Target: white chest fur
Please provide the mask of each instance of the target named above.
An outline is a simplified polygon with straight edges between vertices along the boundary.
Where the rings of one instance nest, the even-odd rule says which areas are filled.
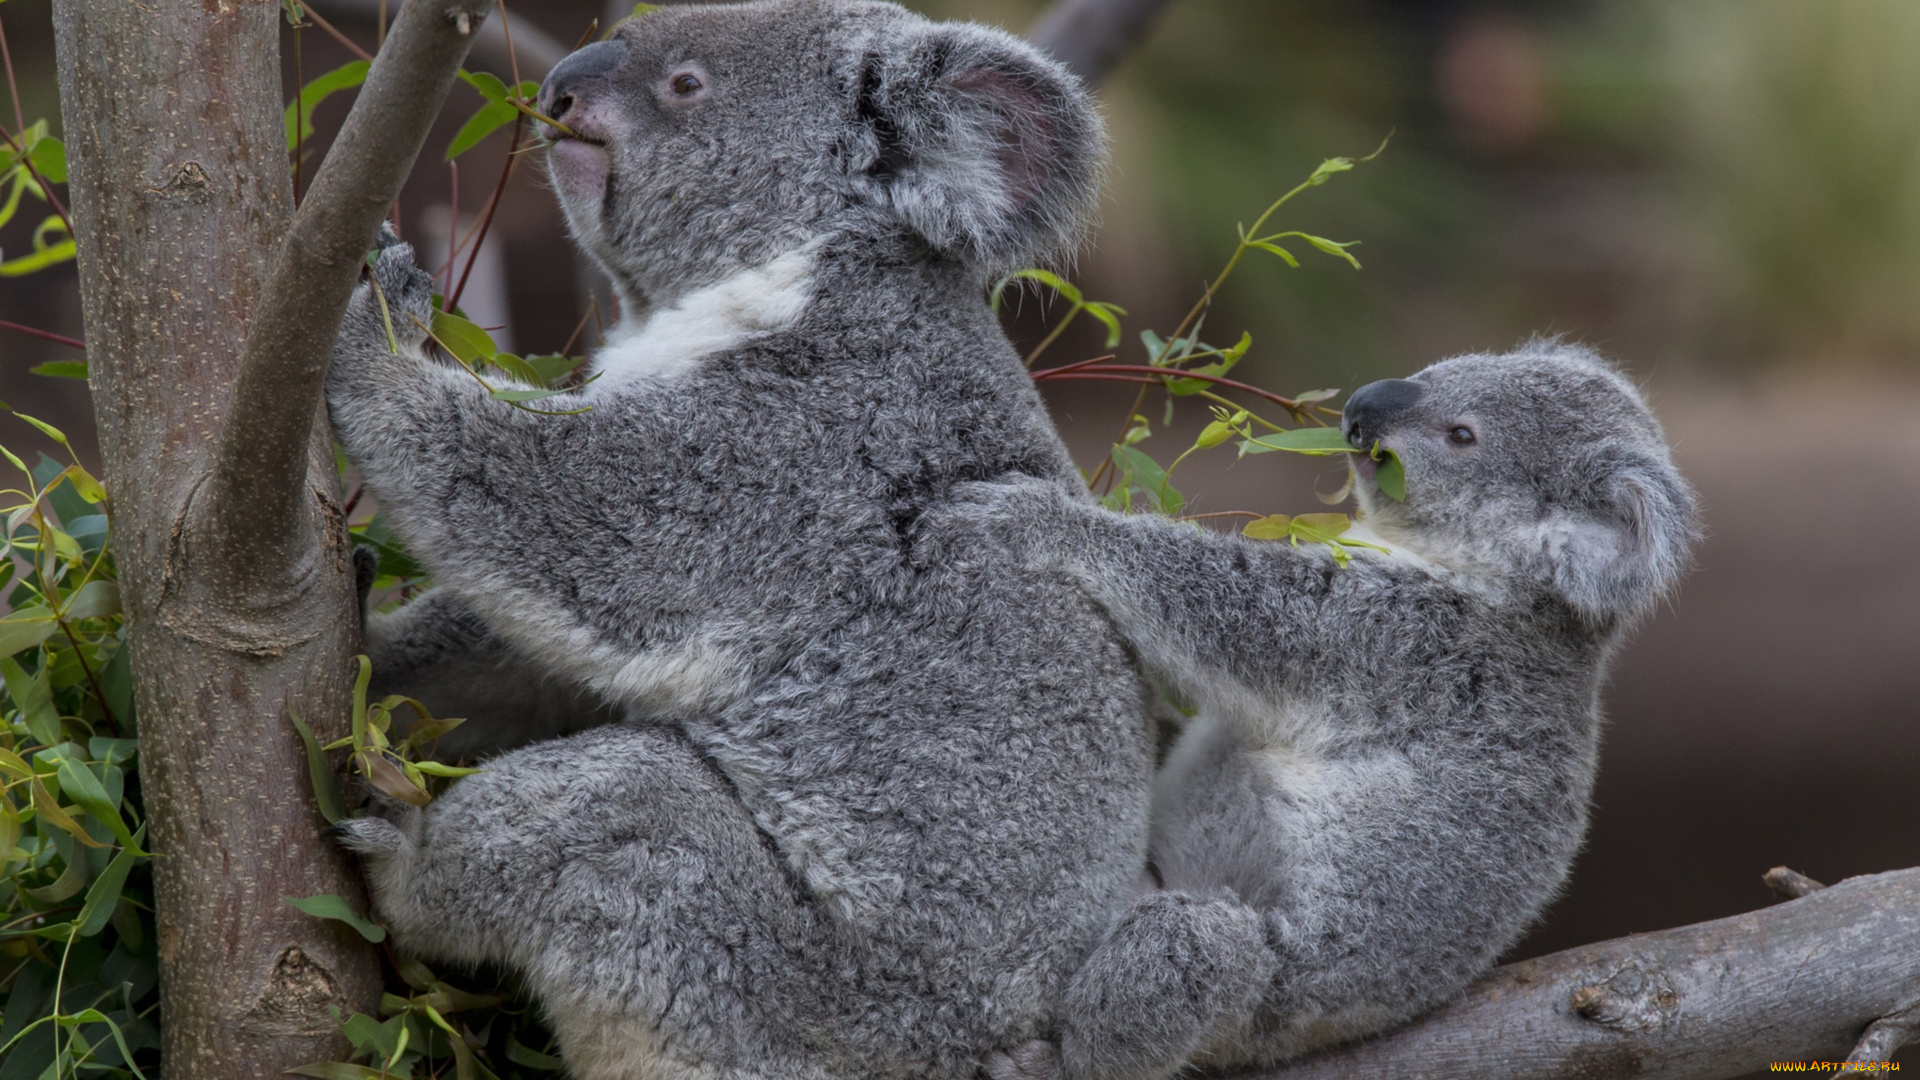
[[[757,337],[791,326],[802,315],[811,296],[814,250],[811,245],[792,250],[766,263],[687,294],[671,306],[655,310],[635,326],[618,328],[595,359],[595,371],[600,377],[589,389],[604,393],[643,380],[669,380],[693,368],[701,358],[737,347]]]

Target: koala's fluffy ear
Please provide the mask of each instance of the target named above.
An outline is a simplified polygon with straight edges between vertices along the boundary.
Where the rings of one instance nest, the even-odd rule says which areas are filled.
[[[1691,543],[1699,536],[1695,496],[1671,465],[1663,462],[1617,472],[1604,485],[1595,514],[1550,521],[1543,531],[1542,548],[1554,584],[1577,609],[1593,618],[1635,617],[1651,606],[1676,583],[1689,564]]]
[[[857,108],[863,129],[851,164],[857,191],[897,216],[939,250],[995,273],[1069,256],[1086,229],[1105,161],[1104,128],[1086,90],[1065,68],[1011,35],[981,26],[914,21],[875,36],[859,55]]]

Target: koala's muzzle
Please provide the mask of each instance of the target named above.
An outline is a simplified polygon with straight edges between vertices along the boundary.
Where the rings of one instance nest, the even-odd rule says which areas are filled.
[[[1348,442],[1360,450],[1370,448],[1374,442],[1384,436],[1396,420],[1415,405],[1424,393],[1424,386],[1420,383],[1405,379],[1390,379],[1373,382],[1357,389],[1349,398],[1343,410],[1343,423]]]
[[[616,39],[589,45],[568,55],[550,72],[541,87],[538,99],[541,112],[554,119],[563,121],[575,105],[578,94],[586,84],[615,71],[626,59],[626,45]]]

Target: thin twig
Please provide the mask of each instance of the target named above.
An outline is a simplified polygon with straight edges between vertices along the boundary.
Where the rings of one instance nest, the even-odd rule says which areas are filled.
[[[505,165],[500,177],[484,211],[458,285],[447,299],[445,310],[453,311],[464,291],[489,229],[508,181],[518,162],[515,152],[518,148],[525,121],[516,116]]]
[[[1238,381],[1219,376],[1154,366],[1109,364],[1086,369],[1081,373],[1100,372],[1154,375],[1164,379],[1195,379],[1258,396],[1297,414],[1302,408],[1297,401]],[[1035,382],[1067,376],[1058,373],[1065,369],[1050,369],[1031,374]]]
[[[70,237],[74,235],[71,221],[66,209],[52,189],[51,185],[37,170],[23,148],[4,128],[0,126],[0,140],[4,140],[19,158],[21,163],[38,185],[42,193],[65,227]]]
[[[374,56],[354,42],[341,31],[307,5],[303,4],[301,8],[302,12],[325,32],[331,36],[359,58],[371,62]]]
[[[0,65],[4,66],[18,129],[24,132],[26,128],[20,96],[17,86],[14,67],[10,55],[4,30],[3,21],[0,21]]]
[[[51,332],[3,320],[0,320],[0,329],[10,330],[84,350],[87,346],[81,340]]]
[[[500,14],[502,31],[505,40],[514,97],[518,97],[521,80],[508,14],[504,0],[495,0]]]

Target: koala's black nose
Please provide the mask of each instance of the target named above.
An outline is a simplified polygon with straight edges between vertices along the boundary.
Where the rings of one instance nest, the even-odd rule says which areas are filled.
[[[587,81],[607,74],[619,67],[626,57],[626,45],[617,39],[591,44],[568,55],[549,73],[542,85],[539,96],[541,111],[553,119],[564,120],[566,114],[573,106],[577,90]]]
[[[1392,422],[1417,402],[1425,391],[1421,383],[1405,379],[1387,379],[1368,384],[1352,392],[1343,410],[1343,422],[1348,440],[1354,447],[1366,449],[1385,434]]]

